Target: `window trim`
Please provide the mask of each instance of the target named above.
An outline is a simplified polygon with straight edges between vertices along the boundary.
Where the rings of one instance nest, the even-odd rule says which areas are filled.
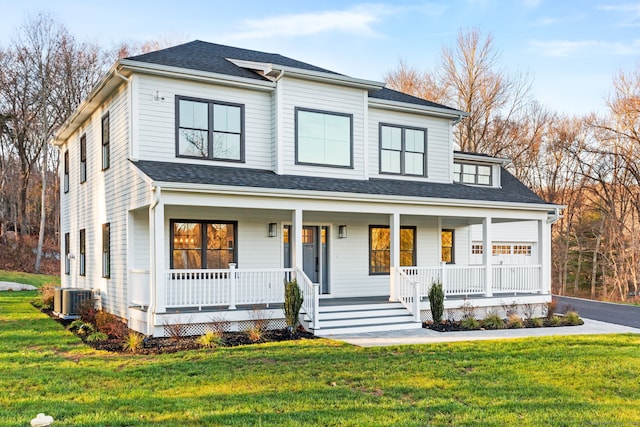
[[[106,114],[102,116],[101,123],[101,142],[102,164],[102,172],[110,168],[110,142],[111,138],[110,125],[110,115],[108,111]],[[105,142],[105,121],[106,123],[107,137]]]
[[[79,276],[86,276],[86,229],[80,229],[79,234]]]
[[[84,184],[87,180],[87,158],[86,153],[87,155],[86,148],[86,134],[83,134],[80,138],[80,184]]]
[[[380,122],[378,128],[378,149],[378,169],[380,174],[388,175],[420,177],[428,177],[428,163],[427,159],[428,139],[428,129],[419,127],[400,125],[389,123]],[[400,173],[385,171],[382,170],[382,128],[385,127],[399,128],[401,131],[400,168]],[[405,155],[407,152],[405,142],[405,130],[409,130],[424,131],[424,143],[423,162],[423,174],[410,174],[405,172]],[[391,151],[397,151],[395,150],[384,149]],[[412,151],[408,153],[417,153]]]
[[[64,250],[65,270],[65,275],[70,275],[70,234],[71,233],[67,232],[64,235]]]
[[[103,223],[102,226],[102,278],[111,278],[111,240],[110,223]]]
[[[391,265],[391,246],[389,249],[389,272],[373,272],[372,269],[371,257],[372,251],[372,229],[377,228],[383,228],[390,229],[390,225],[369,225],[368,238],[368,254],[369,276],[379,276],[390,275]],[[399,230],[408,229],[413,230],[413,235],[412,266],[416,266],[417,256],[417,226],[411,226],[401,225]],[[391,231],[388,236],[391,238]]]
[[[69,155],[69,151],[68,149],[64,151],[63,170],[64,168],[63,175],[63,189],[64,193],[68,193],[70,189],[70,178],[69,176],[70,172]]]
[[[442,262],[443,262],[442,258],[443,250],[442,250],[444,247],[442,243],[442,233],[445,232],[451,232],[451,261],[446,261],[447,264],[455,264],[455,229],[450,229],[446,228],[448,229],[441,229],[440,238],[441,263]]]
[[[207,249],[206,238],[206,224],[232,224],[234,227],[234,238],[233,259],[237,267],[238,253],[238,221],[220,220],[185,219],[170,219],[170,227],[169,231],[170,243],[170,251],[169,255],[170,263],[170,269],[174,269],[173,253],[175,249],[174,246],[174,223],[197,223],[201,224],[201,231],[203,240],[203,244],[201,250],[201,259],[204,260],[203,267],[206,263],[206,253]],[[210,268],[204,267],[199,268],[205,270]]]
[[[242,104],[216,100],[185,96],[179,95],[175,95],[175,154],[177,158],[195,159],[202,160],[217,161],[239,163],[245,163],[245,105]],[[187,101],[207,103],[207,142],[208,156],[206,157],[184,155],[180,153],[179,136],[180,138],[180,101]],[[240,159],[230,159],[213,157],[213,148],[214,120],[213,109],[213,105],[220,105],[240,108]]]
[[[354,137],[353,114],[314,109],[302,107],[294,107],[294,129],[295,159],[295,165],[301,165],[318,166],[325,167],[347,169],[354,169]],[[299,161],[299,141],[298,128],[299,120],[298,115],[299,111],[345,117],[349,118],[349,137],[350,139],[349,144],[350,158],[349,165],[334,165],[322,163],[308,162]]]
[[[459,161],[454,161],[452,174],[453,176],[453,182],[461,184],[468,185],[484,187],[494,187],[494,168],[492,164],[489,164]],[[478,183],[478,166],[488,167],[490,172],[489,175],[489,183],[487,184]],[[474,179],[473,183],[464,182],[462,178],[464,174],[463,169],[464,165],[469,166],[474,166],[475,168]],[[455,165],[461,165],[460,180],[456,181]]]

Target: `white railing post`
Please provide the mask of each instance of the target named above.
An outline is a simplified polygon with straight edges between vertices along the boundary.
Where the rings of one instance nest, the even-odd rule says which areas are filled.
[[[421,321],[420,298],[420,296],[419,283],[415,281],[411,281],[413,288],[414,310],[414,321],[419,322]]]
[[[229,309],[233,310],[236,309],[236,304],[235,306],[236,298],[236,276],[235,272],[236,268],[236,263],[229,263],[229,276],[230,296]]]
[[[320,323],[318,318],[319,306],[319,284],[315,283],[313,285],[313,295],[312,322],[314,331],[320,329]]]
[[[447,265],[446,261],[441,261],[441,266],[440,279],[444,295],[444,299],[446,299],[447,291],[447,286],[448,286],[446,274],[446,265]]]

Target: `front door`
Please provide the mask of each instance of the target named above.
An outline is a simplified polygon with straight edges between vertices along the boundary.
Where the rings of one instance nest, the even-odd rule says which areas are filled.
[[[329,231],[329,227],[325,226],[304,226],[302,232],[302,238],[303,270],[312,282],[321,284],[320,290],[321,294],[329,294],[328,261],[328,251],[327,244]],[[285,224],[283,231],[284,267],[291,267],[291,250],[290,240],[291,227]]]
[[[318,283],[320,275],[319,272],[320,263],[318,251],[318,226],[304,226],[302,232],[303,270],[309,279],[314,283]]]

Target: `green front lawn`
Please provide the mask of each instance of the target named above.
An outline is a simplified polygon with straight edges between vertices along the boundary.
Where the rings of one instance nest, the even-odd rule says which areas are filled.
[[[18,272],[4,270],[0,270],[0,281],[11,282],[33,285],[39,288],[44,284],[49,283],[54,283],[59,286],[60,282],[60,277],[56,276]]]
[[[640,335],[549,338],[373,348],[360,348],[328,340],[314,340],[186,352],[156,356],[116,355],[93,350],[28,304],[35,293],[4,292],[0,294],[0,426],[25,426],[39,411],[54,416],[56,426],[207,425],[279,425],[357,426],[368,425],[464,425],[529,426],[640,425]]]

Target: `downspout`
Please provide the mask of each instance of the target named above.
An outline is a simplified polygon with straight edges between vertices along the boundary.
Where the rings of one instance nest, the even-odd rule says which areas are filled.
[[[554,212],[548,219],[547,217],[547,224],[553,224],[563,217],[560,213],[560,209],[562,208],[556,208],[555,207]]]
[[[458,118],[452,121],[452,126],[453,126],[457,125],[460,121],[464,119],[465,117],[464,115],[460,114]]]
[[[155,322],[154,320],[156,301],[156,286],[158,282],[155,255],[156,253],[155,248],[157,243],[156,232],[157,225],[155,223],[155,207],[159,204],[161,196],[161,188],[159,187],[152,186],[152,190],[154,194],[154,198],[149,208],[149,219],[153,218],[153,229],[149,231],[152,237],[152,244],[150,248],[150,269],[149,292],[149,305],[147,311],[147,335],[149,336],[153,335]]]

